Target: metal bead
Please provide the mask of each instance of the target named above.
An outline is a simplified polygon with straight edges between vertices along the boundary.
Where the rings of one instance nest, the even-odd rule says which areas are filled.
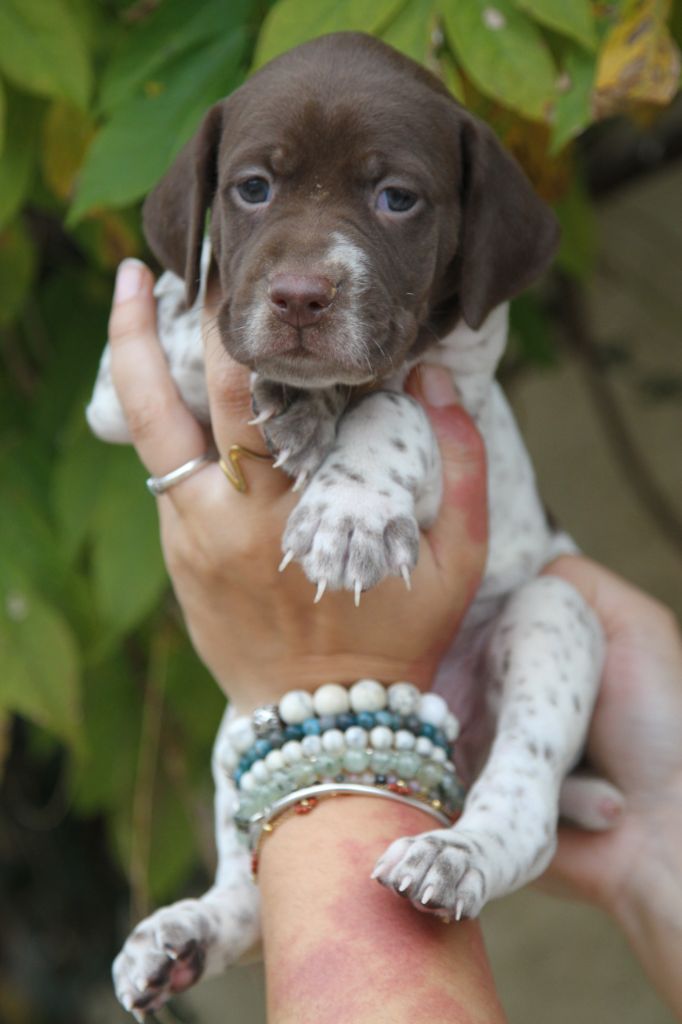
[[[273,704],[260,707],[255,710],[252,715],[252,725],[257,736],[266,736],[269,732],[279,729],[281,725],[277,706]]]

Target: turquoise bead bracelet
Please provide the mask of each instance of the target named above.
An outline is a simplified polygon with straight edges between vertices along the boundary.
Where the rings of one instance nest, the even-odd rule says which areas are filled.
[[[235,817],[236,828],[248,833],[250,823],[267,813],[280,800],[288,797],[304,788],[335,784],[356,783],[382,791],[386,790],[415,799],[452,818],[460,812],[465,792],[452,763],[443,764],[411,752],[366,751],[348,750],[342,757],[323,754],[296,762],[289,770],[276,772],[270,780],[247,791],[239,790],[240,802]]]
[[[269,807],[261,812],[253,815],[241,828],[245,832],[252,855],[251,865],[253,878],[257,878],[260,847],[263,838],[273,831],[275,826],[289,811],[303,815],[313,810],[322,799],[347,795],[374,796],[399,802],[430,814],[440,824],[448,828],[455,818],[446,814],[439,808],[398,790],[386,789],[360,783],[346,782],[334,782],[305,787],[292,794],[282,797]]]

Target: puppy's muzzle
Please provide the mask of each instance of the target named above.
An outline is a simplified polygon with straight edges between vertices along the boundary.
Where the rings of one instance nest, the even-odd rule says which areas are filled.
[[[280,273],[272,277],[267,295],[271,309],[280,320],[296,328],[302,328],[314,325],[322,319],[334,300],[337,288],[329,278],[321,275],[301,275]]]

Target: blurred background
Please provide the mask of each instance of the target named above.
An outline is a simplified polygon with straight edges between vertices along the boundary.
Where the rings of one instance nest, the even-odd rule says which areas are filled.
[[[189,648],[160,557],[154,508],[132,451],[99,444],[87,433],[83,413],[104,341],[114,268],[125,255],[148,257],[139,228],[139,203],[193,131],[206,107],[238,86],[251,69],[305,39],[344,28],[372,32],[432,69],[461,101],[491,124],[562,219],[563,243],[555,268],[540,286],[514,303],[512,340],[501,372],[529,444],[547,504],[585,550],[682,612],[682,287],[682,102],[679,97],[682,5],[663,0],[489,0],[280,0],[277,4],[245,0],[0,0],[0,1022],[6,1024],[120,1024],[127,1018],[110,993],[109,966],[130,926],[155,906],[205,889],[214,864],[209,759],[223,698]],[[671,1021],[612,927],[594,911],[525,891],[488,908],[484,923],[500,991],[512,1024],[526,1021],[664,1024]],[[161,1019],[262,1024],[264,1015],[260,968],[238,969],[177,1002]]]

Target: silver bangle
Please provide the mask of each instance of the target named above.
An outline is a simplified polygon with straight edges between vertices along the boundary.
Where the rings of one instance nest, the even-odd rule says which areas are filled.
[[[237,824],[238,829],[247,834],[249,848],[252,852],[257,851],[264,830],[286,811],[306,799],[317,799],[342,795],[356,795],[380,797],[399,802],[430,814],[443,826],[450,827],[453,820],[436,808],[423,801],[382,788],[360,783],[343,783],[329,782],[305,787],[283,797],[245,822]]]

